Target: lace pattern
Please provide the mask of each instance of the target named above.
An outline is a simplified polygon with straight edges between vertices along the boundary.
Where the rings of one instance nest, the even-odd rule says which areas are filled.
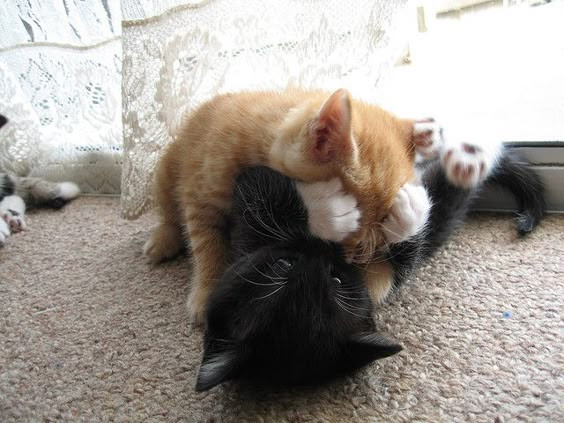
[[[79,184],[84,193],[119,193],[122,157],[121,95],[121,15],[115,4],[104,0],[84,2],[32,1],[13,0],[2,5],[4,15],[0,21],[0,33],[5,34],[0,41],[0,112],[10,120],[0,131],[0,169],[20,175],[40,176],[52,180],[72,180]]]
[[[164,149],[175,137],[183,115],[215,94],[246,89],[283,89],[291,85],[329,90],[346,86],[356,97],[371,101],[376,101],[378,82],[396,58],[406,38],[406,0],[374,1],[356,1],[351,9],[351,3],[335,0],[300,0],[280,1],[240,0],[193,1],[180,4],[178,0],[164,2],[173,8],[159,15],[164,10],[142,0],[123,0],[123,101],[124,161],[122,177],[122,215],[133,220],[153,205],[151,185],[156,164]]]

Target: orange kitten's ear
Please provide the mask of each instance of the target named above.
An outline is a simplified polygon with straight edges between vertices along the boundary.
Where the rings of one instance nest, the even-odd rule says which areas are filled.
[[[312,151],[314,160],[321,163],[327,163],[337,158],[345,156],[353,152],[351,128],[351,104],[348,92],[343,89],[339,89],[331,95],[322,107],[312,126]]]

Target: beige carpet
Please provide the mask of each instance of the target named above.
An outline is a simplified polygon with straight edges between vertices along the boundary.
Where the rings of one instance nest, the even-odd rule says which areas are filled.
[[[184,303],[188,290],[189,261],[179,260],[151,270],[139,253],[154,221],[151,215],[131,223],[119,219],[117,198],[81,198],[61,212],[41,211],[29,215],[29,231],[14,236],[0,254],[0,421],[259,421],[264,422],[437,421],[564,421],[563,341],[564,257],[564,216],[550,216],[534,234],[525,240],[516,239],[509,215],[474,216],[437,257],[377,313],[382,327],[406,347],[401,354],[373,365],[352,378],[316,391],[254,394],[228,385],[199,395],[193,391],[201,349],[201,333],[189,326]]]

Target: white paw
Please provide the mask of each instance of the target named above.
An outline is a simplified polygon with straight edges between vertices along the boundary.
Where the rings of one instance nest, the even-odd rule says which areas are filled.
[[[409,183],[402,186],[396,197],[393,205],[389,213],[384,220],[382,224],[384,234],[388,243],[398,243],[406,240],[417,233],[423,228],[427,221],[431,205],[426,190],[421,186],[417,186]]]
[[[434,121],[435,120],[431,118],[415,122],[413,128],[413,142],[417,153],[424,157],[429,159],[438,157],[443,147],[444,142],[443,139],[443,131],[441,126]]]
[[[441,163],[445,171],[447,178],[453,185],[465,188],[471,188],[475,187],[487,177],[495,164],[499,154],[499,149],[494,146],[494,148],[486,149],[470,143],[462,143],[458,145],[449,147],[441,154]]]
[[[319,238],[335,242],[340,242],[359,228],[359,222],[361,214],[357,207],[357,202],[355,196],[344,193],[342,182],[338,177],[325,182],[307,183],[297,183],[297,189],[301,196],[308,213],[308,222],[311,233]]]
[[[80,193],[80,188],[75,184],[71,182],[63,182],[58,184],[59,192],[59,196],[64,199],[66,200],[70,200],[76,198]]]
[[[0,247],[3,247],[7,239],[11,234],[10,229],[7,223],[2,219],[0,219]]]
[[[25,222],[24,216],[14,210],[9,209],[2,211],[2,219],[6,222],[10,229],[12,233],[16,233],[26,229],[27,226]]]

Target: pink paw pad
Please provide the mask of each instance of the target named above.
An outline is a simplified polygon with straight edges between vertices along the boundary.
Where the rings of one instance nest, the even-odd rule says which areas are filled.
[[[463,143],[457,146],[449,148],[442,156],[442,164],[448,178],[451,183],[457,186],[468,188],[474,187],[483,180],[486,176],[488,165],[486,156],[480,147],[467,143]]]
[[[442,148],[443,144],[442,127],[437,124],[433,118],[422,119],[414,122],[413,129],[413,134],[412,141],[416,150],[416,152],[427,158],[433,158],[438,156]]]
[[[25,221],[22,216],[18,215],[20,214],[9,210],[2,215],[3,220],[8,224],[12,233],[19,232],[26,229]]]

